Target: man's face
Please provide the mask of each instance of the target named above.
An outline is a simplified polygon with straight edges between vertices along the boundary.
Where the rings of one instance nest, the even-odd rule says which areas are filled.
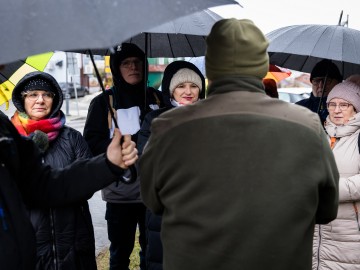
[[[328,96],[328,95],[334,86],[340,82],[335,79],[331,78],[327,78],[325,83],[325,77],[316,77],[311,80],[312,85],[312,92],[315,97],[321,97],[322,95],[323,87],[324,89],[324,97]],[[324,85],[325,84],[325,88]]]
[[[143,78],[143,61],[136,57],[131,57],[124,59],[121,63],[119,68],[122,76],[126,82],[132,85],[133,85],[137,84],[141,82]]]

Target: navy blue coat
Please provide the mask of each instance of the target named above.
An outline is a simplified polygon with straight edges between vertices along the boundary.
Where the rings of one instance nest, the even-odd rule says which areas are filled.
[[[298,105],[300,105],[307,108],[316,113],[317,113],[318,108],[320,101],[321,98],[319,97],[315,97],[312,92],[310,96],[310,97],[306,99],[301,100],[295,103]],[[322,102],[319,113],[318,113],[322,124],[323,126],[329,113],[328,112],[326,102],[326,97],[323,97]]]

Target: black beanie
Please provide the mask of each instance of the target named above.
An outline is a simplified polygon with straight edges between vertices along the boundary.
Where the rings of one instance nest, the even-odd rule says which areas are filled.
[[[114,48],[115,52],[110,55],[110,59],[111,67],[112,71],[116,70],[117,71],[122,61],[127,58],[132,57],[136,57],[144,61],[145,55],[145,54],[137,45],[130,43],[122,43],[121,45],[117,46]]]
[[[326,77],[334,79],[339,80],[337,81],[342,82],[343,80],[343,78],[339,70],[335,64],[329,60],[327,59],[323,59],[325,60],[322,60],[315,65],[311,73],[310,80],[311,81],[314,79],[312,78],[322,77]]]
[[[49,92],[54,92],[52,93],[57,94],[57,91],[50,82],[42,78],[33,78],[35,79],[31,79],[24,85],[23,89],[23,93],[24,92],[35,90],[41,90]]]

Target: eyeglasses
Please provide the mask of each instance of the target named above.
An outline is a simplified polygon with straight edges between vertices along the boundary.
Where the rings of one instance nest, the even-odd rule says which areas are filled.
[[[338,107],[339,107],[341,111],[345,111],[353,104],[347,103],[341,103],[337,104],[333,102],[329,102],[327,105],[329,111],[334,111],[338,105]]]
[[[120,65],[121,65],[122,68],[127,68],[127,69],[131,67],[132,67],[132,65],[136,66],[137,67],[141,65],[142,63],[142,61],[140,60],[124,60],[126,61],[122,61]]]
[[[39,98],[41,96],[43,100],[48,101],[53,99],[55,95],[54,93],[50,92],[41,93],[35,92],[28,92],[23,94],[23,97],[28,99],[32,101],[37,101]]]
[[[311,83],[315,86],[317,86],[321,83],[324,84],[325,78],[326,77],[320,77],[312,79]],[[331,82],[332,79],[331,78],[327,78],[326,82],[327,84]]]

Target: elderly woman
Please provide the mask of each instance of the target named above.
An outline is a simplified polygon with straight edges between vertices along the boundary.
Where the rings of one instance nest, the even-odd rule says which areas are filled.
[[[92,156],[88,147],[80,132],[65,125],[65,115],[61,110],[63,99],[62,91],[54,78],[49,74],[42,72],[33,72],[26,75],[15,87],[12,94],[12,100],[17,110],[11,119],[19,133],[34,140],[43,154],[43,159],[45,163],[55,168],[62,168],[81,158],[87,158]],[[61,205],[57,208],[47,209],[32,205],[28,205],[29,215],[36,234],[37,250],[37,270],[44,269],[96,269],[95,252],[95,241],[91,217],[87,201],[75,201],[71,205]],[[89,198],[93,195],[89,194]]]
[[[192,104],[205,97],[205,78],[197,67],[192,63],[184,61],[176,61],[169,64],[165,69],[162,84],[163,99],[166,106],[167,107],[150,112],[146,116],[139,132],[137,144],[138,144],[139,156],[142,152],[145,145],[150,136],[151,121],[158,116],[169,109]],[[162,270],[162,245],[160,237],[161,223],[161,217],[154,214],[149,210],[147,210],[146,221],[147,240],[146,259],[147,269]],[[170,156],[175,153],[169,153]]]
[[[349,270],[356,269],[360,269],[360,227],[358,209],[360,209],[360,157],[358,144],[360,129],[360,87],[351,82],[346,81],[336,85],[329,94],[327,98],[327,106],[329,114],[325,123],[325,128],[328,135],[330,144],[334,154],[340,175],[339,184],[339,205],[337,218],[329,224],[323,225],[316,225],[314,237],[313,262],[313,269],[322,270],[329,269],[336,270],[345,269]]]

